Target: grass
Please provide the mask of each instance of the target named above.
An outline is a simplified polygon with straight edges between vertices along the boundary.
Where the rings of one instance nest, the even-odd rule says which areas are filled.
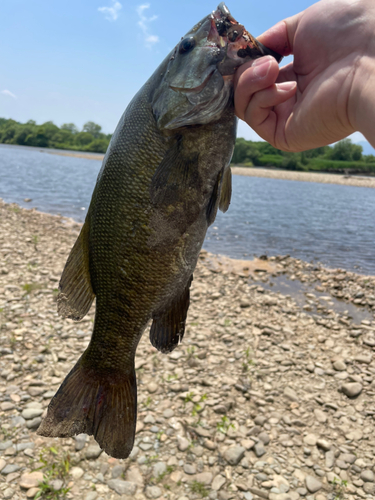
[[[205,488],[204,484],[195,480],[191,483],[190,488],[191,492],[196,494],[200,494],[202,498],[203,498],[207,497],[209,493],[207,489]]]
[[[22,288],[25,292],[25,295],[27,295],[31,293],[33,291],[41,289],[43,286],[42,284],[38,283],[27,283],[23,285]]]
[[[195,396],[193,392],[191,392],[186,395],[184,402],[186,404],[190,402],[194,403],[193,404],[192,415],[194,417],[202,410],[202,406],[198,403],[204,402],[207,398],[207,394],[203,394],[200,398],[198,402],[194,402],[193,400],[194,396]]]
[[[332,483],[333,487],[333,491],[335,495],[333,500],[342,500],[346,497],[345,496],[346,491],[348,482],[345,480],[341,480],[341,481],[337,478],[335,477]]]
[[[49,447],[42,450],[40,454],[39,460],[43,465],[35,470],[43,470],[43,480],[39,485],[39,490],[35,495],[34,500],[39,498],[47,500],[57,500],[65,498],[70,489],[65,485],[71,464],[69,454],[54,447]],[[52,481],[57,479],[61,479],[63,481],[63,485],[57,490],[53,488]]]
[[[243,372],[248,372],[250,369],[250,367],[255,365],[255,363],[251,357],[252,350],[251,352],[250,348],[247,348],[245,352],[244,351],[245,356],[245,360],[242,364],[242,368]]]
[[[224,416],[223,416],[220,421],[220,422],[217,423],[217,430],[222,433],[226,435],[230,427],[231,428],[235,428],[233,424],[230,421],[228,417]]]

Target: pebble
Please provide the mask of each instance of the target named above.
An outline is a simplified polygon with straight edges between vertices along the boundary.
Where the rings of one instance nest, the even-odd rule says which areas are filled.
[[[187,450],[189,448],[190,444],[190,442],[185,438],[181,436],[177,436],[178,445],[178,449],[183,452]]]
[[[314,412],[315,417],[318,422],[324,424],[327,420],[327,414],[321,410],[319,409],[315,409]]]
[[[226,482],[226,478],[221,475],[216,475],[213,480],[211,486],[213,491],[219,491]]]
[[[365,470],[361,472],[360,477],[363,481],[368,482],[374,482],[374,472],[373,472],[370,470]]]
[[[238,464],[242,459],[244,456],[246,450],[244,447],[240,446],[234,446],[225,450],[224,455],[225,460],[231,465],[234,466]],[[257,443],[256,447],[259,444],[264,450],[263,445],[263,444],[258,443]],[[262,455],[258,455],[256,456],[260,456]]]
[[[354,383],[350,383],[344,384],[342,385],[341,389],[344,394],[350,398],[354,398],[358,396],[362,392],[363,388],[362,384],[355,382]]]
[[[310,475],[307,475],[305,479],[305,482],[307,490],[311,493],[315,493],[321,489],[323,485],[322,484],[319,480],[314,477]]]
[[[85,457],[88,459],[95,459],[99,457],[103,450],[102,450],[98,444],[91,444],[93,445],[89,445],[85,453]]]
[[[22,411],[21,416],[26,420],[31,420],[42,415],[43,411],[43,409],[33,408],[29,408]]]
[[[128,481],[126,481],[119,479],[110,479],[107,483],[109,487],[110,488],[120,495],[127,495],[131,496],[135,495],[137,489],[137,485]]]
[[[28,489],[35,487],[37,487],[43,480],[43,473],[39,471],[35,471],[30,473],[26,473],[21,476],[19,484],[21,488]]]
[[[191,475],[196,474],[197,470],[195,466],[191,464],[185,463],[183,467],[184,472],[189,475]]]
[[[337,371],[344,371],[348,368],[347,367],[344,361],[340,360],[338,360],[333,363],[333,368]]]
[[[20,466],[16,464],[8,464],[1,470],[1,474],[4,475],[12,474],[20,469]]]
[[[78,467],[72,467],[70,471],[70,475],[76,480],[80,479],[83,475],[84,474],[84,470],[82,468]]]

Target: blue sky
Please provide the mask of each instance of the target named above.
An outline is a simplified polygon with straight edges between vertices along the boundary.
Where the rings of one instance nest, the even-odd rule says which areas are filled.
[[[112,0],[0,0],[1,30],[0,35],[0,116],[23,122],[33,118],[38,123],[50,120],[58,124],[73,122],[80,128],[88,119],[99,123],[107,134],[112,132],[129,101],[185,32],[217,6],[218,0],[191,0],[184,2],[173,2],[165,0],[136,1]],[[277,0],[257,1],[229,0],[227,5],[236,19],[243,24],[255,37],[277,22],[306,8],[315,2],[307,0],[291,0],[284,2]],[[239,135],[256,140],[257,136],[246,124],[240,123]],[[364,139],[357,133],[353,139],[357,142]]]

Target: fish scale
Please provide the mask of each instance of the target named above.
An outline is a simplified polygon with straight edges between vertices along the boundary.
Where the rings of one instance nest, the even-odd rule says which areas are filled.
[[[182,340],[189,306],[189,291],[198,257],[209,225],[214,222],[218,208],[225,212],[229,206],[231,194],[231,174],[229,165],[235,142],[237,121],[234,114],[233,91],[233,75],[236,68],[253,57],[261,57],[265,52],[245,29],[235,21],[223,3],[216,11],[203,19],[176,46],[130,103],[120,121],[112,138],[101,168],[82,230],[69,256],[59,284],[58,311],[63,316],[78,320],[83,318],[96,296],[96,309],[93,333],[88,347],[64,381],[50,403],[47,414],[38,431],[40,435],[66,437],[81,433],[91,434],[108,454],[118,458],[127,458],[134,444],[137,408],[137,393],[134,359],[139,340],[151,318],[150,342],[162,352],[171,352]]]

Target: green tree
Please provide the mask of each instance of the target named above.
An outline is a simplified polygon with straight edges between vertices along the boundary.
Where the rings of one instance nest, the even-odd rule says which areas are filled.
[[[91,121],[89,121],[85,123],[83,127],[83,132],[86,132],[90,134],[95,138],[98,138],[101,132],[102,127],[99,125]]]
[[[71,134],[75,134],[78,133],[78,129],[74,123],[66,123],[61,125],[60,129],[63,130],[69,131]]]
[[[334,160],[349,161],[358,161],[362,159],[362,154],[363,150],[362,146],[351,143],[351,139],[347,138],[335,144],[332,149],[330,156],[330,159]]]
[[[91,133],[85,132],[80,132],[75,136],[74,141],[75,139],[75,144],[81,147],[86,146],[93,142],[94,141],[94,137]]]

